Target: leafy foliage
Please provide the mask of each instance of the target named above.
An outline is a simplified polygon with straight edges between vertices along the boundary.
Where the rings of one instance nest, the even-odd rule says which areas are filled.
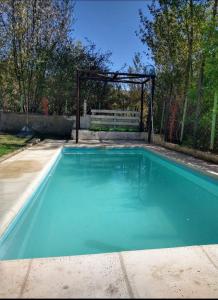
[[[155,131],[164,135],[166,141],[184,143],[202,149],[217,148],[218,126],[216,117],[217,113],[213,109],[215,100],[214,95],[218,87],[218,71],[217,67],[218,59],[217,3],[217,0],[210,1],[200,0],[161,0],[157,1],[153,0],[148,7],[152,18],[147,17],[142,10],[139,12],[140,18],[140,27],[137,33],[143,43],[146,43],[148,47],[148,55],[151,54],[156,66],[157,74],[157,78],[155,112]],[[216,131],[214,136],[210,135],[215,121],[216,123]],[[211,140],[215,140],[215,145],[211,147]],[[213,125],[212,122],[212,109],[213,111]]]
[[[106,70],[107,66],[110,62],[110,52],[104,53],[96,49],[95,45],[91,43],[84,47],[80,42],[74,41],[72,37],[73,20],[73,2],[69,0],[28,0],[24,1],[14,0],[5,0],[0,2],[0,43],[1,47],[0,54],[0,66],[1,70],[0,81],[0,104],[2,109],[12,111],[19,111],[42,112],[42,99],[48,98],[49,114],[68,114],[74,112],[75,108],[75,92],[76,76],[75,72],[77,68],[83,68],[97,70]],[[87,82],[83,87],[81,96],[82,100],[90,96],[95,89],[94,98],[90,99],[93,105],[101,96],[107,92],[101,83],[93,83]]]

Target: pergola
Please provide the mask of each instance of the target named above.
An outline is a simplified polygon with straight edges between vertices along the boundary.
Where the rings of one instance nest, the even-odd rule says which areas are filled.
[[[141,101],[140,110],[140,130],[143,131],[143,118],[144,96],[144,85],[150,81],[151,83],[151,95],[148,107],[149,108],[148,113],[148,118],[147,122],[148,130],[148,143],[152,142],[151,141],[152,128],[153,104],[154,95],[155,81],[155,74],[153,66],[147,66],[145,74],[135,73],[110,72],[105,72],[90,70],[85,70],[77,69],[77,93],[76,116],[76,142],[77,144],[79,139],[80,119],[80,83],[82,80],[86,80],[101,81],[107,83],[107,82],[114,83],[118,83],[137,84],[141,85],[141,98],[140,103]]]

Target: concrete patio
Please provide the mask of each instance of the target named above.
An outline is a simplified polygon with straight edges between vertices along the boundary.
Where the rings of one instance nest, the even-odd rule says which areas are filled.
[[[146,250],[90,255],[50,258],[0,261],[0,298],[6,298],[89,298],[135,298],[139,297],[150,298],[218,298],[218,245],[183,247],[166,249]],[[74,141],[54,141],[48,140],[25,150],[0,163],[0,235],[1,235],[45,176],[57,158],[63,145],[68,146],[75,146]],[[160,154],[176,160],[216,177],[218,173],[218,166],[214,164],[205,162],[158,146],[148,146],[141,142],[133,143],[102,141],[101,143],[92,141],[86,142],[84,141],[77,146],[107,147],[144,146]]]
[[[191,247],[151,250],[135,251],[105,254],[64,257],[7,261],[0,262],[0,297],[27,298],[102,298],[151,298],[218,298],[218,246],[203,246],[201,247]]]

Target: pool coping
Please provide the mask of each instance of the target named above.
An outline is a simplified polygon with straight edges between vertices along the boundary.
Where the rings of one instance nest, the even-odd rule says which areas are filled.
[[[174,150],[163,147],[165,146],[154,144],[137,143],[131,144],[133,143],[127,144],[128,143],[118,144],[115,142],[112,144],[108,144],[103,142],[94,144],[87,144],[84,140],[83,143],[79,144],[64,145],[63,148],[103,148],[103,149],[107,148],[111,149],[116,148],[142,148],[146,150],[149,150],[155,154],[159,155],[160,157],[165,158],[173,162],[180,164],[185,167],[189,168],[200,173],[200,174],[205,175],[218,180],[218,165],[214,163],[206,161],[202,159],[194,157],[190,155],[178,152]],[[216,172],[210,170],[211,166],[217,166]],[[167,153],[170,152],[174,154],[174,158]]]
[[[1,239],[7,230],[8,228],[16,218],[22,211],[34,195],[34,194],[37,190],[54,165],[58,158],[62,150],[62,145],[54,154],[51,159],[46,164],[35,178],[27,187],[24,191],[19,197],[18,200],[14,206],[12,207],[0,229],[0,239]],[[23,153],[26,149],[17,153],[13,155],[13,157],[20,153],[21,152]],[[12,157],[11,155],[8,159]]]
[[[146,294],[145,289],[141,283],[141,275],[140,263],[134,257],[140,255],[145,259],[145,265],[149,264],[149,256],[157,252],[160,257],[163,253],[170,252],[169,258],[167,254],[168,267],[164,271],[167,275],[171,269],[170,262],[172,253],[179,252],[178,261],[183,257],[183,253],[190,252],[189,267],[196,270],[196,266],[192,267],[192,257],[196,251],[201,258],[199,262],[207,269],[211,267],[212,277],[208,274],[208,294],[205,292],[206,297],[212,293],[212,298],[218,297],[218,290],[211,291],[211,286],[214,287],[213,277],[218,286],[218,244],[211,245],[191,246],[148,250],[126,251],[120,252],[64,257],[39,258],[19,260],[4,260],[0,261],[0,299],[2,297],[50,297],[53,287],[50,281],[52,271],[47,274],[45,280],[48,287],[45,288],[44,283],[39,280],[45,270],[43,266],[46,265],[47,272],[57,261],[58,268],[63,268],[63,274],[68,282],[71,278],[66,274],[66,261],[72,261],[70,273],[78,263],[83,264],[85,269],[87,259],[92,262],[93,266],[98,265],[98,261],[103,259],[103,265],[98,267],[101,272],[106,272],[110,267],[112,273],[108,275],[107,289],[99,288],[99,294],[95,291],[99,297],[113,297],[124,298],[145,297],[149,296],[155,298],[159,296],[154,291],[150,294]],[[19,198],[19,202],[13,212],[9,217],[6,224],[0,230],[0,235],[4,233],[6,229],[13,221],[43,180],[53,167],[59,156],[63,147],[84,147],[84,144],[75,145],[65,145],[63,144],[55,153],[51,159],[42,169],[33,181]],[[201,170],[197,165],[193,167],[184,162],[184,158],[176,159],[168,156],[159,152],[160,150],[164,152],[164,147],[154,145],[138,144],[118,144],[114,143],[113,145],[104,145],[100,144],[86,147],[121,148],[145,148],[166,158],[184,165],[207,175],[211,175],[210,171]],[[66,285],[57,289],[54,296],[67,297],[77,295],[84,297],[84,293],[76,284],[70,292]],[[183,298],[184,296],[184,287],[179,289],[177,279],[173,277],[172,282],[177,288],[173,290],[172,294],[163,288],[162,295]],[[89,283],[91,275],[80,268],[81,277],[78,284]],[[158,271],[154,278],[150,279],[153,284],[158,285],[162,276],[156,275],[162,272]],[[191,297],[195,297],[199,287],[193,286],[187,295]],[[118,286],[114,283],[114,273],[119,267]],[[16,283],[19,279],[21,275],[22,279],[18,285]],[[43,286],[41,293],[36,291]],[[154,266],[159,263],[162,263],[160,258],[160,262],[154,262]],[[1,287],[1,278],[5,285]],[[131,259],[136,260],[131,266]],[[131,268],[137,269],[132,274]],[[61,279],[56,276],[56,283]],[[17,270],[21,270],[21,274],[17,274]],[[84,287],[88,295],[91,293]],[[14,284],[13,293],[10,289]],[[111,264],[110,260],[117,262]],[[30,275],[36,271],[36,275]],[[7,278],[7,284],[3,279]],[[170,284],[172,279],[168,278]],[[134,277],[140,276],[137,280]],[[98,286],[98,281],[94,283]],[[12,279],[14,275],[16,280]],[[193,158],[194,161],[199,159]],[[13,269],[15,264],[16,270]],[[205,262],[201,263],[201,259]],[[179,285],[183,285],[180,281]]]
[[[217,168],[217,172],[211,171],[210,169],[210,165],[217,165],[210,162],[207,162],[201,159],[193,157],[193,156],[187,154],[179,153],[176,151],[169,149],[171,152],[175,153],[177,157],[172,157],[170,156],[165,152],[166,148],[162,146],[158,146],[158,148],[162,148],[160,152],[160,149],[156,149],[156,146],[146,146],[145,149],[149,147],[149,151],[150,150],[164,158],[166,158],[171,161],[180,164],[180,165],[191,169],[200,173],[200,174],[208,176],[217,180],[218,180],[218,165]],[[186,157],[192,158],[193,162],[191,163],[186,160],[187,158],[182,157],[183,155],[188,156]],[[199,162],[204,164],[208,164],[208,168],[207,166],[206,169],[204,165],[204,169],[203,170],[201,166],[199,166]],[[198,161],[198,165],[197,163]]]

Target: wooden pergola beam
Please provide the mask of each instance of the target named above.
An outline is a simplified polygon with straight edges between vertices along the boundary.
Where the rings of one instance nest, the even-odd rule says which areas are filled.
[[[100,81],[104,82],[117,83],[125,83],[138,84],[142,84],[142,82],[140,81],[136,81],[120,79],[119,78],[117,79],[108,78],[106,79],[107,78],[93,77],[83,77],[80,79],[85,80],[89,80]]]

